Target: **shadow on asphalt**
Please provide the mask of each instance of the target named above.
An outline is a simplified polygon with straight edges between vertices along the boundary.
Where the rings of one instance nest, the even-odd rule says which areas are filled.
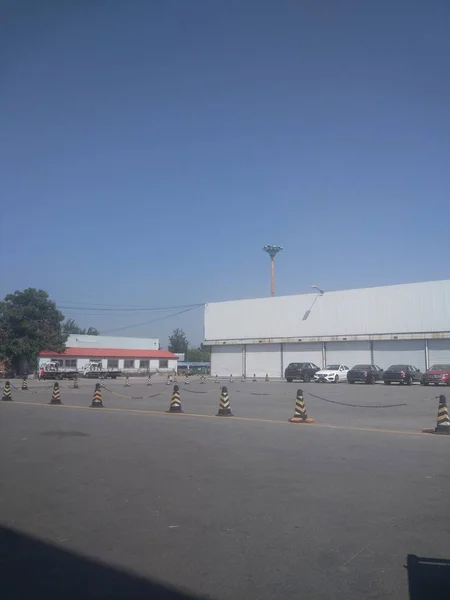
[[[166,587],[129,572],[121,570],[74,553],[7,527],[0,526],[0,567],[1,597],[5,600],[24,600],[28,598],[36,598],[73,600],[77,599],[116,600],[138,600],[145,599],[178,600],[201,600],[200,597],[187,594]]]
[[[448,600],[450,597],[450,560],[420,557],[413,555],[408,555],[407,560],[409,595],[410,600]]]

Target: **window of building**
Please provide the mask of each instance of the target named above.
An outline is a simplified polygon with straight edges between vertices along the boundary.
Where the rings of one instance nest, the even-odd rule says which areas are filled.
[[[68,368],[77,368],[77,359],[66,359],[65,362],[65,367]]]
[[[108,359],[107,364],[107,368],[110,369],[118,369],[118,365],[119,363],[118,359]]]
[[[124,362],[124,369],[130,369],[134,368],[134,359],[125,359]]]
[[[159,368],[168,368],[168,359],[160,359],[159,362]]]
[[[148,360],[140,360],[140,369],[148,369],[149,367],[150,361]]]

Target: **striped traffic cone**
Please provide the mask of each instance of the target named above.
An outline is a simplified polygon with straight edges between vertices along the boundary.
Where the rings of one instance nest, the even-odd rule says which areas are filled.
[[[150,386],[152,385],[151,376],[151,375],[148,377],[147,384],[145,385]]]
[[[6,381],[4,387],[3,392],[2,401],[12,401],[11,385],[9,381]]]
[[[79,389],[79,384],[78,377],[75,377],[74,381],[73,382],[73,389]]]
[[[25,377],[22,382],[22,384],[21,389],[25,391],[29,389],[28,388],[27,380]]]
[[[269,382],[269,377],[267,373],[266,372],[265,381],[265,382]]]
[[[171,378],[169,374],[167,377],[166,385],[170,385],[171,383]]]
[[[216,373],[215,380],[214,382],[216,383],[219,383],[219,378],[217,374]]]
[[[221,390],[219,408],[218,412],[216,416],[233,416],[231,409],[228,393],[227,387],[223,386]]]
[[[178,382],[178,377],[177,373],[174,373],[173,377],[173,381],[174,383]]]
[[[437,421],[437,425],[434,433],[443,434],[450,434],[450,422],[447,404],[446,397],[445,395],[439,395],[439,403]]]
[[[252,382],[257,382],[256,374],[254,373],[253,377]]]
[[[58,382],[55,382],[53,386],[52,395],[51,397],[50,404],[55,405],[60,405],[62,404],[61,399],[61,394],[59,384]]]
[[[201,384],[205,384],[205,379],[204,375],[201,375],[200,382]]]
[[[245,383],[246,381],[246,377],[244,373],[241,378],[241,383]]]
[[[96,408],[100,407],[103,407],[102,396],[101,386],[99,382],[95,385],[95,389],[92,402],[90,406]]]
[[[171,399],[169,410],[166,412],[173,413],[181,413],[185,412],[182,409],[180,398],[179,386],[178,385],[174,385],[173,392]]]
[[[185,380],[185,385],[188,385],[190,383],[189,376],[190,375],[186,375]]]
[[[131,386],[130,380],[128,376],[127,375],[124,386],[127,387]]]
[[[229,382],[232,383],[233,383],[233,377],[231,373],[230,375]]]
[[[315,420],[307,417],[306,406],[304,399],[302,390],[298,388],[296,399],[294,416],[288,420],[292,423],[311,423]]]

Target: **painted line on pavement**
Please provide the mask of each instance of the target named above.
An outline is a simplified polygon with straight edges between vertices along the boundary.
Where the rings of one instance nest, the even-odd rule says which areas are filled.
[[[312,424],[298,424],[297,427],[316,428],[324,428],[347,431],[371,432],[398,435],[423,436],[428,436],[421,431],[409,430],[402,430],[362,427],[356,427],[341,425],[335,425],[316,422]],[[195,418],[212,419],[226,421],[228,420],[279,424],[295,426],[286,420],[269,419],[249,417],[243,417],[235,416],[226,418],[214,415],[209,415],[193,413],[174,413],[178,419],[184,417]],[[134,414],[142,414],[162,416],[174,418],[174,414],[163,411],[107,407],[99,409],[93,409],[97,412],[116,412]],[[14,401],[8,404],[9,406],[18,405],[23,405],[45,407],[55,410],[56,406],[49,403],[40,403],[32,402]],[[61,404],[56,407],[79,410],[92,410],[91,406],[79,406],[75,405]],[[447,436],[441,436],[435,435],[436,438],[440,437],[444,438]]]

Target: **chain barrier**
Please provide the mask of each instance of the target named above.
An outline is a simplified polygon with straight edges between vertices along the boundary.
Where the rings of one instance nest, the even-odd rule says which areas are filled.
[[[336,401],[331,400],[305,391],[305,394],[309,395],[310,397],[314,398],[330,403],[345,406],[351,407],[366,408],[374,409],[383,408],[391,408],[396,407],[407,406],[407,403],[403,403],[386,405],[363,405],[357,404],[347,403]]]
[[[118,393],[113,391],[108,388],[103,384],[101,384],[101,388],[115,396],[127,399],[139,400],[150,399],[161,395],[163,393],[161,392],[147,396],[129,396]]]
[[[53,385],[48,386],[37,390],[33,390],[29,388],[27,390],[23,390],[22,388],[17,386],[10,382],[11,388],[17,391],[22,392],[25,394],[38,394],[52,389]]]

